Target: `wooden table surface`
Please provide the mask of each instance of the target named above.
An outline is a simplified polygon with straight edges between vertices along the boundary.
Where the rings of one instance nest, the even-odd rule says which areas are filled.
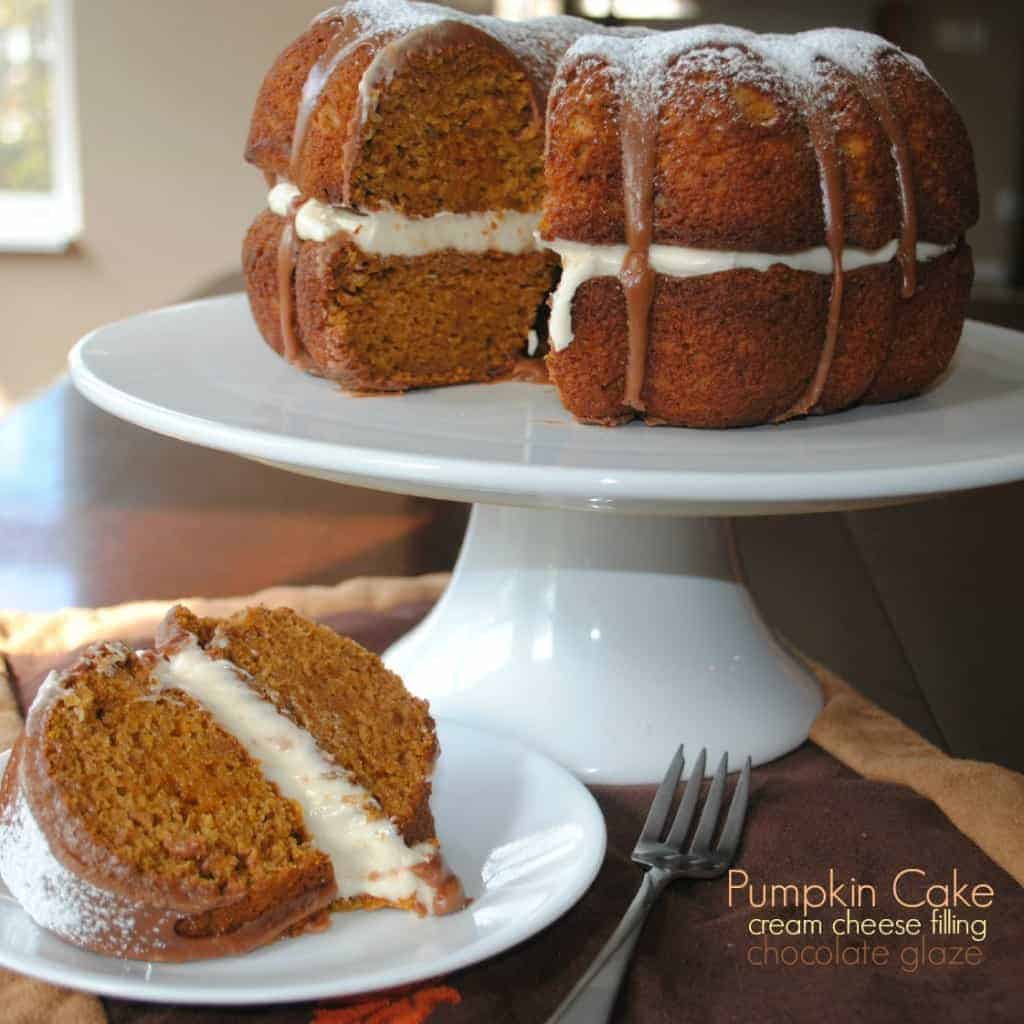
[[[42,610],[70,605],[95,606],[140,599],[243,594],[274,584],[330,583],[357,574],[414,574],[452,567],[468,512],[459,504],[385,494],[308,479],[150,434],[91,407],[64,381],[0,421],[0,607]],[[1020,582],[1024,574],[1024,485],[1012,485],[869,512],[747,519],[736,522],[740,550],[754,594],[766,619],[799,646],[953,754],[998,762],[1024,771],[1024,686],[1018,652],[1024,621]]]

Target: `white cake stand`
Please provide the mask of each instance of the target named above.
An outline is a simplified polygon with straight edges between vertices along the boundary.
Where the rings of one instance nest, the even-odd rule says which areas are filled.
[[[389,398],[355,398],[286,366],[260,342],[241,295],[157,311],[102,328],[82,340],[71,353],[71,377],[84,395],[109,412],[163,434],[325,479],[391,491],[476,503],[451,586],[429,618],[385,655],[413,691],[429,698],[436,714],[522,737],[593,782],[633,783],[655,780],[678,742],[736,758],[749,753],[760,764],[803,742],[821,701],[816,685],[776,642],[757,613],[738,570],[724,517],[844,509],[903,501],[1024,478],[1024,334],[969,323],[954,370],[930,394],[910,402],[755,429],[724,431],[583,427],[572,422],[549,387],[515,383],[442,389]]]

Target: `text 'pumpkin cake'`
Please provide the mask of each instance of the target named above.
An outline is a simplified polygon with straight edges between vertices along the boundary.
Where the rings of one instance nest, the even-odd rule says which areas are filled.
[[[370,651],[285,609],[250,608],[226,620],[199,619],[180,606],[165,619],[153,651],[133,652],[119,642],[93,645],[77,663],[44,681],[11,756],[0,790],[0,876],[34,921],[70,942],[98,952],[135,959],[184,961],[244,952],[282,935],[323,927],[329,909],[396,907],[424,914],[447,913],[464,905],[460,884],[443,865],[428,801],[438,746],[429,710]]]
[[[253,224],[244,243],[243,262],[253,314],[266,341],[289,361],[355,390],[385,391],[492,379],[512,372],[556,274],[557,258],[536,243],[543,193],[544,116],[548,87],[559,56],[590,24],[577,18],[547,18],[516,24],[405,0],[353,0],[323,12],[280,56],[265,78],[253,114],[245,158],[263,171],[270,187],[269,208]]]

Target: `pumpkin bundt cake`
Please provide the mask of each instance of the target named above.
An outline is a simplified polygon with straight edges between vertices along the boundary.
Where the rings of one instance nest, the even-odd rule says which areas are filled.
[[[358,390],[388,390],[496,379],[538,346],[537,307],[563,270],[550,302],[548,371],[567,409],[580,421],[612,425],[638,418],[652,424],[722,427],[759,424],[920,394],[947,368],[960,335],[974,266],[963,234],[978,218],[978,195],[970,141],[952,104],[919,61],[874,35],[833,29],[779,37],[714,25],[667,33],[605,29],[570,18],[511,24],[402,0],[352,0],[323,14],[280,57],[263,83],[246,154],[268,177],[271,207],[250,228],[243,255],[252,309],[266,341],[290,361]]]
[[[0,785],[0,876],[36,923],[89,950],[133,959],[184,961],[244,952],[278,937],[324,926],[328,909],[397,907],[425,914],[446,913],[464,905],[460,886],[441,861],[428,800],[438,741],[425,702],[408,695],[398,678],[362,647],[285,609],[250,608],[226,620],[199,619],[180,606],[168,614],[152,651],[133,652],[119,642],[95,645],[67,670],[49,675],[32,706]]]
[[[562,256],[563,274],[551,304],[549,372],[567,408],[580,420],[611,425],[642,416],[647,422],[705,427],[750,425],[917,395],[945,371],[960,336],[972,275],[971,253],[962,236],[978,217],[978,197],[971,146],[959,115],[920,62],[873,35],[834,29],[789,36],[760,35],[719,25],[630,39],[586,37],[573,44],[560,65],[549,100],[543,239]]]
[[[254,221],[243,246],[243,262],[253,314],[266,342],[289,361],[355,390],[384,391],[493,379],[513,372],[557,273],[557,257],[535,242],[543,194],[544,114],[549,83],[559,56],[590,24],[577,18],[546,18],[518,24],[402,0],[352,0],[322,13],[280,56],[263,83],[252,119],[245,157],[264,172],[270,187],[269,208]]]

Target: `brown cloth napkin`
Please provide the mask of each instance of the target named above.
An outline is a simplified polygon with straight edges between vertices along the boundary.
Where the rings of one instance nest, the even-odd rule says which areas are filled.
[[[737,887],[731,907],[727,880],[673,886],[650,916],[619,1003],[616,1019],[629,1024],[676,1022],[932,1021],[1024,1021],[1024,987],[1020,979],[1024,935],[1024,777],[996,766],[951,759],[819,666],[811,666],[822,682],[828,703],[812,729],[812,743],[754,773],[751,809],[738,865],[754,885],[751,897]],[[593,887],[566,916],[534,938],[497,958],[416,989],[337,1004],[272,1006],[256,1008],[185,1008],[84,996],[0,971],[0,1017],[18,1024],[109,1021],[113,1024],[198,1024],[210,1021],[321,1024],[469,1024],[541,1024],[596,953],[628,904],[640,875],[628,857],[653,792],[646,787],[594,787],[609,829],[608,857]],[[841,906],[808,913],[824,925],[823,936],[752,936],[750,925],[766,918],[795,923],[803,919],[799,908],[759,909],[761,884],[828,884],[829,868],[840,883],[853,879],[876,886],[878,907],[853,909],[853,917],[930,920],[931,910],[900,908],[888,888],[895,873],[910,868],[906,896],[918,897],[929,884],[949,886],[955,868],[959,884],[987,884],[995,891],[989,907],[953,908],[956,921],[986,926],[983,941],[958,933],[915,937],[834,938],[829,929]],[[114,636],[143,644],[168,604],[149,602],[96,611],[73,610],[52,615],[0,612],[0,639],[14,687],[0,686],[0,749],[20,721],[14,701],[27,704],[47,669],[67,662],[80,645]],[[380,651],[419,620],[443,588],[445,576],[410,580],[354,580],[334,588],[277,589],[237,600],[187,602],[202,613],[219,614],[249,602],[289,604]],[[834,962],[866,943],[885,964]],[[785,957],[810,948],[821,962],[789,964]],[[972,945],[980,962],[964,962]]]

